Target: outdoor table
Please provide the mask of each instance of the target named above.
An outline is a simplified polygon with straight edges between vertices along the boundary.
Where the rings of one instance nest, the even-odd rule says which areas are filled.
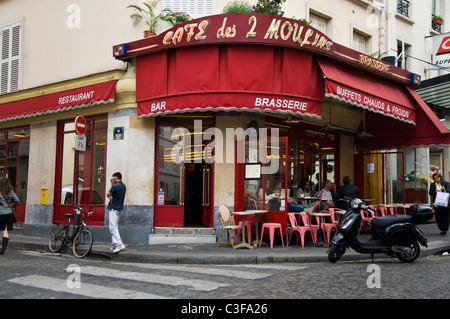
[[[379,204],[379,206],[389,208],[395,208],[395,209],[399,207],[399,205],[395,204]]]
[[[307,214],[311,215],[309,216],[324,217],[331,217],[331,213],[323,212],[312,212]],[[327,246],[322,240],[318,240],[315,246],[322,247],[327,247]],[[322,218],[319,218],[319,235],[321,230],[323,236],[323,230],[321,226],[322,222]]]
[[[258,246],[259,245],[258,224],[258,214],[265,213],[269,212],[266,210],[245,210],[247,211],[235,212],[232,214],[239,215],[242,217],[243,230],[242,231],[242,237],[243,239],[241,243],[232,247],[235,249],[242,248],[253,249],[253,248]],[[254,214],[255,216],[256,238],[252,243],[253,246],[249,245],[245,240],[246,236],[245,234],[246,230],[245,223],[245,216],[248,215],[252,215]]]
[[[347,211],[339,209],[336,209],[334,210],[335,214],[341,215],[345,215]],[[340,218],[340,216],[338,219],[339,222]]]
[[[310,197],[301,197],[297,199],[302,200],[304,200],[306,204],[306,205],[311,206],[311,201],[316,200],[320,200],[320,198],[318,197],[312,197],[308,196]]]
[[[370,202],[375,201],[377,200],[375,199],[361,199],[366,205]]]

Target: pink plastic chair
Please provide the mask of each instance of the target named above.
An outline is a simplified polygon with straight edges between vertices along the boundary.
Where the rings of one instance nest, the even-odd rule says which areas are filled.
[[[389,211],[391,215],[397,214],[397,207],[389,207]],[[396,205],[392,203],[390,204],[388,205]]]
[[[322,218],[322,220],[321,227],[324,233],[325,241],[327,245],[330,241],[331,233],[331,231],[334,227],[335,231],[337,231],[337,224],[333,223],[334,222],[328,223],[324,221],[323,217],[316,216],[317,223],[319,223],[319,218]],[[332,214],[331,212],[331,216],[334,216],[334,210]],[[333,222],[333,217],[332,220]],[[328,212],[327,210],[326,212]]]
[[[360,210],[360,214],[362,218],[360,226],[358,233],[359,234],[363,226],[364,223],[365,225],[365,232],[367,232],[367,225],[370,224],[371,220],[376,217],[374,215],[371,211]]]
[[[247,221],[246,219],[245,224],[246,230],[247,240],[249,244],[251,243],[252,227],[256,226],[254,221]],[[239,240],[239,237],[241,229],[238,229],[237,232],[237,240]],[[242,226],[242,221],[240,221],[238,225],[238,226]],[[243,241],[245,240],[243,239],[242,239]]]
[[[329,208],[328,210],[331,214],[331,220],[333,224],[337,227],[337,226],[339,222],[339,220],[336,215],[335,208]]]
[[[319,227],[319,225],[317,224],[311,224],[308,213],[303,211],[301,212],[300,213],[301,220],[303,224],[303,225],[311,227],[312,231],[311,233],[314,245],[317,241],[317,234]]]
[[[381,214],[382,217],[387,216],[387,208],[382,206],[380,206],[380,210]]]
[[[314,242],[313,230],[311,226],[312,225],[302,226],[297,223],[297,215],[301,215],[298,213],[288,213],[288,217],[291,225],[291,233],[288,240],[287,245],[288,246],[292,236],[294,232],[298,232],[300,235],[302,246],[302,248],[304,248],[305,234],[308,230],[310,232],[311,238],[313,242]],[[297,238],[297,245],[298,243],[298,236]]]
[[[273,248],[273,244],[274,234],[276,229],[279,229],[280,233],[280,235],[283,247],[284,247],[283,237],[282,228],[280,223],[263,223],[262,227],[261,232],[260,244],[259,247],[261,246],[263,235],[265,230],[267,229],[269,230],[270,242],[271,249]]]

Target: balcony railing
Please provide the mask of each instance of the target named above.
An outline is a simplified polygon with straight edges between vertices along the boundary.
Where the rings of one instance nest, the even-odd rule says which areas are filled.
[[[437,16],[433,15],[432,16],[431,20],[431,24],[432,30],[433,30],[437,32],[441,33],[441,29],[442,25],[440,24],[435,22],[435,17]]]
[[[404,16],[409,17],[409,13],[410,1],[406,0],[397,0],[397,13],[398,13]]]

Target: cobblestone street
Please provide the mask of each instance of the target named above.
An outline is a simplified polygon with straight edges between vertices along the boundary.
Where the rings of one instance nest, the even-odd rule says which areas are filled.
[[[81,260],[65,255],[52,255],[48,253],[12,250],[1,258],[4,269],[0,276],[3,288],[0,293],[0,298],[20,298],[33,299],[62,298],[66,299],[79,298],[173,298],[189,300],[196,304],[205,299],[251,299],[255,300],[284,299],[315,299],[319,298],[334,299],[377,299],[381,298],[394,299],[428,299],[450,299],[450,276],[447,275],[450,264],[450,257],[438,257],[434,256],[422,258],[411,264],[402,263],[395,259],[377,257],[374,264],[370,261],[345,261],[332,264],[327,262],[317,263],[247,265],[189,265],[110,262],[91,258]]]

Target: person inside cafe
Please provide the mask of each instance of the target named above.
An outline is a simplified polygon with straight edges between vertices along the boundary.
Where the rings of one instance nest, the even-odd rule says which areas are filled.
[[[352,184],[351,183],[351,179],[348,175],[343,178],[343,183],[344,185],[340,187],[338,192],[337,195],[337,206],[342,209],[347,210],[350,208],[350,203],[346,201],[341,200],[347,198],[355,199],[353,198],[359,198],[359,191],[357,186]]]
[[[275,194],[280,194],[280,198],[282,202],[283,201],[286,199],[287,202],[288,208],[288,212],[300,212],[309,207],[309,206],[302,204],[304,203],[300,203],[295,199],[290,197],[290,191],[288,188],[288,193],[287,200],[285,194],[285,184],[284,182],[280,182],[276,185],[275,190]],[[283,202],[282,204],[281,206],[283,206]]]
[[[269,209],[272,211],[279,211],[280,209],[281,204],[280,195],[280,190],[278,190],[278,196],[276,193],[277,190],[273,186],[272,188],[270,180],[271,179],[267,178],[264,190],[265,194],[265,200],[269,205]],[[258,196],[260,201],[264,200],[263,199],[263,188],[261,187],[258,192]]]
[[[329,208],[336,207],[336,203],[332,196],[331,189],[332,182],[330,180],[326,180],[324,187],[319,193],[317,197],[319,197],[321,201],[321,202],[325,204],[325,209]]]
[[[310,197],[312,196],[311,189],[311,184],[310,180],[306,179],[302,179],[300,183],[300,187],[298,189],[296,193],[296,198],[300,198],[299,199],[306,197]]]

